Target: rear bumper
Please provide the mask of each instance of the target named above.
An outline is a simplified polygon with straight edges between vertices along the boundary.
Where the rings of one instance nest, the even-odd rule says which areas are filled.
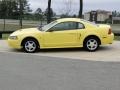
[[[108,37],[103,37],[102,40],[101,44],[103,45],[108,44],[112,44],[114,40],[114,34],[113,33],[107,36]]]

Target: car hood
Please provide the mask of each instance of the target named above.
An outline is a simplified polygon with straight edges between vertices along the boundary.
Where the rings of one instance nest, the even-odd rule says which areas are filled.
[[[37,28],[28,28],[26,29],[21,29],[16,31],[11,34],[11,36],[13,36],[21,34],[27,34],[31,33],[42,32]]]

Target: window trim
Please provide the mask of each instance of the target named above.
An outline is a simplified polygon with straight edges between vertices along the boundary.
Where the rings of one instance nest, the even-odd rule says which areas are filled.
[[[85,29],[85,25],[83,23],[79,22],[76,23],[84,25],[83,26],[83,28],[77,28],[80,29]]]
[[[78,24],[82,24],[83,26],[83,28],[78,28],[75,30],[84,29],[85,29],[85,25],[83,23],[74,21],[68,21],[66,22],[62,22],[58,23],[52,27],[47,30],[47,32],[48,32],[52,31],[50,30],[55,31],[55,30],[52,30],[53,27],[61,23],[73,22]],[[57,31],[64,31],[73,30],[75,29],[66,29],[62,30],[56,30]]]

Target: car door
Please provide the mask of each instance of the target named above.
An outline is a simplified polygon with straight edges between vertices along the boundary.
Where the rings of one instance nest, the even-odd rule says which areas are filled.
[[[45,31],[43,38],[44,36],[44,46],[47,47],[68,47],[77,46],[78,44],[78,40],[79,36],[77,26],[77,22],[62,22],[57,24],[51,28],[46,32]]]

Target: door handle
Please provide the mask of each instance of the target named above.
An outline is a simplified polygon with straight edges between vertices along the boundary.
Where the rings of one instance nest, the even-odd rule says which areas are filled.
[[[81,37],[81,34],[79,34],[79,39],[78,37],[79,41]]]

